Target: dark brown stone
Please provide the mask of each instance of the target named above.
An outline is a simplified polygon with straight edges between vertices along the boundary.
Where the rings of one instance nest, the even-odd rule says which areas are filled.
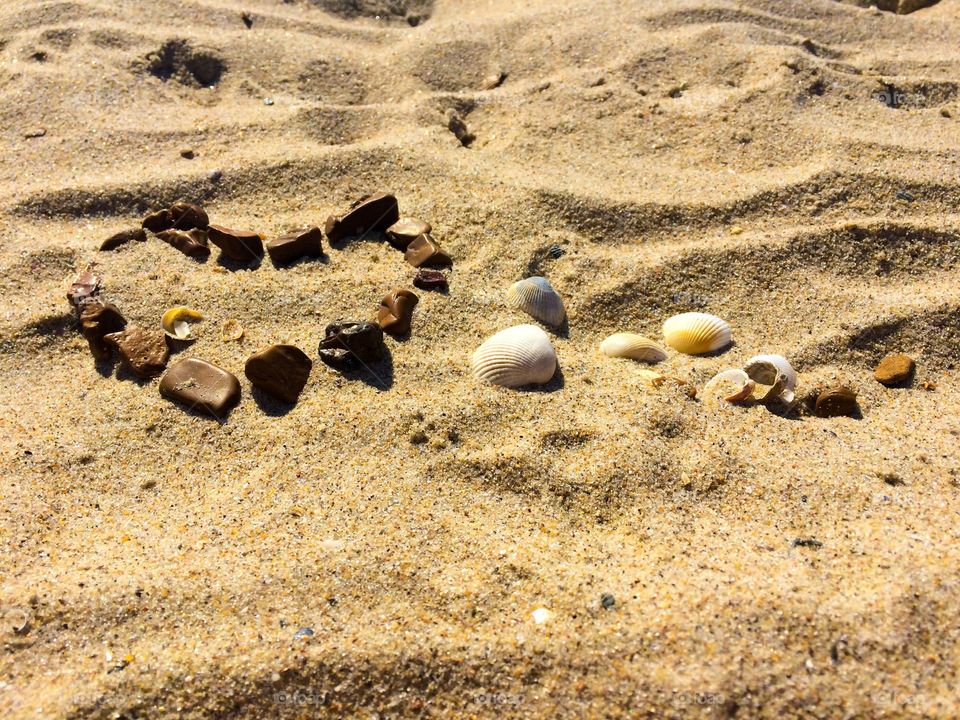
[[[297,347],[290,345],[272,345],[250,356],[245,365],[245,375],[253,385],[286,402],[295,403],[308,380],[312,365],[310,358]]]
[[[856,416],[859,411],[855,391],[843,385],[823,390],[818,396],[815,405],[815,412],[818,417]]]
[[[411,218],[402,218],[387,229],[387,237],[391,245],[400,250],[406,250],[410,243],[421,235],[430,233],[432,229],[431,225],[427,222]]]
[[[382,358],[384,353],[383,332],[379,325],[371,322],[355,321],[338,321],[328,325],[325,329],[325,336],[319,345],[318,351],[322,361],[337,370],[344,371],[355,369],[358,365],[374,362]]]
[[[194,204],[183,202],[177,202],[170,206],[169,211],[172,222],[172,228],[182,230],[200,229],[204,230],[208,227],[209,221],[207,213],[200,207]]]
[[[98,360],[108,360],[111,356],[111,350],[103,338],[108,334],[121,332],[126,327],[126,321],[116,306],[111,303],[102,301],[94,301],[86,304],[81,315],[81,330],[84,337],[87,341],[92,355]]]
[[[408,263],[415,267],[447,267],[452,265],[452,259],[430,235],[425,234],[420,236],[407,247],[404,258]]]
[[[233,407],[239,402],[241,391],[238,379],[230,373],[205,361],[193,358],[188,358],[175,362],[160,380],[159,389],[162,396],[181,403],[200,412],[205,412],[221,419],[225,418]]]
[[[913,376],[915,369],[915,363],[912,358],[904,354],[889,354],[881,361],[874,371],[874,378],[883,385],[893,387],[907,383]]]
[[[135,240],[141,242],[146,241],[146,234],[143,228],[137,228],[119,232],[111,236],[102,242],[99,249],[102,251],[108,251],[113,250],[127,243]]]
[[[208,225],[208,240],[221,249],[224,255],[233,260],[240,262],[250,262],[262,258],[264,253],[263,243],[259,234],[249,231],[236,230],[216,225]]]
[[[266,250],[274,264],[282,264],[291,262],[303,256],[323,256],[322,239],[322,232],[318,227],[314,226],[289,232],[278,237],[267,244]]]
[[[210,252],[207,242],[207,233],[203,230],[196,229],[188,231],[167,230],[157,233],[157,237],[174,247],[189,257],[200,259],[208,257]]]
[[[420,268],[414,277],[413,282],[414,286],[421,289],[444,291],[448,289],[448,282],[446,277],[442,271]]]
[[[386,295],[381,302],[377,317],[377,322],[385,333],[397,336],[405,335],[410,332],[412,316],[419,299],[415,293],[405,289],[395,289]]]
[[[102,279],[95,271],[96,264],[90,263],[85,270],[78,275],[67,294],[67,298],[79,317],[84,305],[98,298],[102,289]]]
[[[337,243],[349,237],[361,236],[370,231],[384,231],[399,220],[399,211],[396,197],[391,194],[381,193],[363,197],[352,205],[350,211],[341,217],[331,216],[327,219],[325,226],[325,233],[331,243]]]
[[[142,378],[149,378],[159,374],[165,367],[169,358],[169,350],[164,333],[160,330],[147,330],[134,326],[128,326],[122,331],[108,334],[104,336],[104,340],[108,346],[117,351],[124,365],[129,371]]]
[[[173,227],[173,219],[168,209],[161,209],[146,216],[142,221],[142,228],[158,234]]]

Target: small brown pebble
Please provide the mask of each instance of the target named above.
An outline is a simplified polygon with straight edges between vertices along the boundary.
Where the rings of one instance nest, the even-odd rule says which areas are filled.
[[[415,293],[405,289],[395,289],[389,293],[382,299],[377,316],[377,322],[384,332],[396,336],[402,336],[410,332],[412,316],[419,299]]]
[[[221,249],[222,253],[229,258],[241,262],[249,262],[263,258],[264,250],[262,239],[256,232],[236,230],[216,225],[209,225],[207,231],[209,241]]]
[[[951,111],[947,108],[941,108],[940,112],[941,116],[945,118],[949,118],[952,117]]]
[[[173,227],[173,220],[168,209],[162,209],[147,215],[142,221],[142,228],[158,234]]]
[[[404,256],[405,261],[415,267],[446,267],[452,265],[452,259],[429,234],[424,234],[409,244]]]
[[[429,234],[432,229],[431,225],[427,222],[411,218],[402,218],[388,228],[387,233],[388,240],[392,246],[400,250],[406,250],[410,243],[422,234]]]
[[[325,329],[325,338],[319,342],[318,352],[322,361],[337,370],[346,371],[355,369],[358,365],[377,361],[382,358],[385,350],[382,327],[374,323],[361,321],[345,321],[341,320],[330,324]]]
[[[211,252],[207,243],[207,231],[195,229],[188,231],[170,230],[156,233],[158,238],[174,247],[189,257],[200,259],[208,257]]]
[[[89,346],[92,355],[98,360],[106,360],[110,358],[112,352],[103,338],[108,334],[121,332],[126,327],[126,321],[116,306],[111,303],[98,300],[86,303],[81,315],[81,331]]]
[[[322,240],[322,233],[319,227],[314,226],[300,229],[281,235],[267,244],[266,250],[275,265],[288,263],[305,256],[319,257],[323,255]]]
[[[857,414],[859,409],[856,399],[856,393],[850,388],[843,386],[837,386],[823,391],[818,395],[815,405],[815,412],[817,416],[824,418],[828,417],[847,416],[853,417]]]
[[[883,385],[890,387],[904,384],[912,378],[915,370],[915,363],[912,358],[904,354],[889,354],[881,361],[874,371],[874,378]]]
[[[164,333],[160,330],[147,330],[134,326],[127,326],[123,331],[108,334],[103,337],[106,344],[117,351],[124,365],[129,371],[142,378],[150,378],[162,372],[166,365],[169,358],[169,350]]]
[[[182,230],[200,229],[205,230],[210,222],[207,214],[202,208],[197,205],[181,201],[170,206],[169,210],[173,223],[172,228]]]
[[[180,150],[180,156],[185,159],[191,160],[195,158],[195,152],[191,149],[188,148]]]
[[[465,122],[455,110],[449,109],[446,114],[447,126],[448,128],[460,142],[465,147],[469,147],[476,138],[474,134],[470,132]]]
[[[242,12],[241,17],[242,20],[247,29],[252,28],[253,23],[253,19],[249,12]]]
[[[117,233],[104,240],[100,246],[100,251],[108,251],[113,250],[127,243],[135,240],[139,242],[146,242],[146,234],[143,228],[134,228],[136,229],[125,230]]]
[[[289,403],[295,403],[307,382],[312,366],[310,358],[297,347],[290,345],[272,345],[250,356],[245,365],[245,375],[252,384],[271,395]]]
[[[937,385],[934,381],[925,380],[921,385],[922,388],[927,391],[934,391],[937,389]]]
[[[233,407],[239,402],[241,391],[238,379],[230,373],[208,362],[194,358],[187,358],[179,361],[170,367],[161,379],[159,389],[162,396],[183,404],[192,409],[212,415],[219,419],[225,418]]]
[[[85,304],[94,300],[99,296],[102,289],[102,279],[95,271],[96,263],[91,263],[87,267],[75,280],[67,294],[67,298],[71,305],[75,310],[79,317]]]
[[[384,231],[399,220],[399,211],[396,197],[387,193],[379,193],[374,195],[366,196],[353,203],[349,212],[341,217],[333,216],[328,217],[324,230],[330,243],[337,243],[349,237],[361,236],[370,231]]]
[[[442,271],[422,268],[417,271],[413,279],[414,286],[421,289],[446,291],[448,288],[448,282],[446,277]]]
[[[47,131],[45,128],[38,128],[24,133],[24,139],[35,139],[43,137],[46,135]]]

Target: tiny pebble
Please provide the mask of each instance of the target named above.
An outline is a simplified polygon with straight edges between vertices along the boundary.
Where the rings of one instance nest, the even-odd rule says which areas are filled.
[[[899,190],[896,194],[896,198],[909,202],[915,201],[915,197],[909,192],[905,190]]]
[[[615,605],[615,599],[613,595],[609,593],[603,593],[601,596],[601,604],[604,609],[609,609]]]
[[[212,182],[216,182],[221,179],[223,174],[222,170],[218,169],[214,169],[209,172],[207,178]]]
[[[565,250],[559,245],[555,244],[549,248],[549,254],[552,258],[557,259],[561,257],[565,254]]]
[[[304,627],[299,630],[294,634],[294,638],[306,638],[314,636],[314,630],[308,627]]]
[[[274,101],[273,99],[268,97],[269,98],[264,98],[263,102],[265,106],[270,106],[274,105]]]
[[[187,148],[180,150],[180,156],[185,159],[194,159],[195,155],[194,150]]]

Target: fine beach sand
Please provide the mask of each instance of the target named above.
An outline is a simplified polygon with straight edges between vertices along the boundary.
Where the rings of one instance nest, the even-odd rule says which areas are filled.
[[[0,5],[0,264],[3,282],[0,322],[0,716],[8,718],[524,717],[955,718],[958,706],[960,307],[960,0],[947,0],[905,16],[830,0],[356,0],[10,0]],[[346,379],[316,360],[324,325],[338,318],[369,319],[388,289],[409,286],[413,270],[379,237],[345,244],[319,260],[249,269],[191,260],[156,238],[99,253],[100,241],[180,197],[204,205],[214,223],[275,235],[292,227],[320,223],[366,192],[394,191],[403,214],[428,220],[455,261],[448,295],[421,291],[409,340],[386,340],[392,356],[371,374]],[[800,373],[799,395],[839,381],[858,390],[862,419],[785,415],[760,407],[714,407],[643,383],[637,363],[600,356],[599,341],[624,329],[659,339],[663,319],[690,309],[718,314],[733,326],[734,346],[702,359],[671,353],[661,370],[696,385],[762,351],[786,354]],[[162,310],[183,303],[204,313],[197,343],[173,356],[204,358],[240,376],[244,397],[224,425],[170,403],[151,382],[93,362],[64,296],[73,277],[96,259],[108,294],[132,323],[157,328]],[[470,354],[487,335],[529,319],[503,305],[505,288],[526,275],[546,275],[566,300],[570,333],[553,337],[562,371],[546,388],[516,391],[480,385],[469,372]],[[251,392],[242,364],[254,350],[279,341],[297,345],[317,361],[300,401],[292,410]],[[887,390],[871,374],[887,352],[906,352],[918,361],[913,386]],[[464,148],[446,124],[452,109],[476,137]],[[219,326],[232,318],[246,329],[242,342],[221,341]]]

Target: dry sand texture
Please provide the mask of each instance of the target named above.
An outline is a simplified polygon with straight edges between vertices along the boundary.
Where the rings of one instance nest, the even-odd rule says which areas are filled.
[[[958,355],[960,351],[960,2],[949,0],[905,16],[827,0],[444,0],[407,3],[422,21],[413,28],[396,2],[241,0],[6,0],[0,7],[0,262],[3,278],[0,324],[0,604],[3,608],[0,713],[4,718],[525,717],[956,717],[958,710]],[[392,189],[404,213],[429,220],[456,262],[449,295],[421,292],[410,340],[392,341],[383,380],[344,379],[318,362],[299,404],[286,414],[249,392],[223,425],[170,404],[152,382],[98,372],[63,298],[72,277],[92,258],[100,261],[109,295],[133,322],[155,326],[164,308],[185,303],[205,313],[200,339],[187,351],[241,375],[245,357],[269,342],[293,342],[314,357],[324,324],[339,317],[370,318],[384,292],[411,279],[399,253],[376,241],[350,243],[319,261],[242,271],[190,260],[154,238],[105,254],[94,250],[103,239],[177,197],[203,203],[214,222],[274,234],[303,223],[319,223],[359,194]],[[784,418],[761,407],[710,409],[676,391],[646,389],[633,363],[600,357],[596,345],[614,330],[657,336],[664,317],[686,310],[711,311],[732,323],[736,345],[716,358],[669,357],[663,367],[697,384],[759,352],[782,352],[796,363],[802,390],[837,380],[859,389],[863,419]],[[566,299],[571,330],[555,340],[563,376],[539,392],[480,387],[469,374],[470,352],[491,333],[526,319],[503,305],[504,289],[526,274],[545,274]],[[913,388],[886,390],[870,374],[887,351],[909,352],[919,363]],[[247,328],[243,342],[221,342],[217,327],[231,317]],[[477,138],[465,149],[447,126],[451,109]]]

